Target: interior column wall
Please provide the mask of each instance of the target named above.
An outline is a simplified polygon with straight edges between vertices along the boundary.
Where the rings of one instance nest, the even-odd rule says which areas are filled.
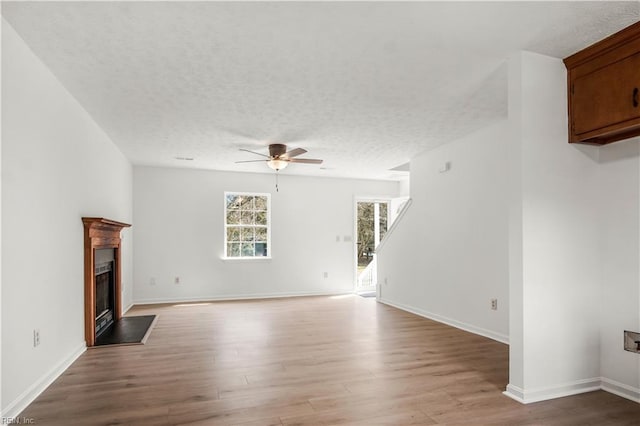
[[[522,333],[516,339],[520,343],[512,348],[510,362],[521,364],[511,366],[514,382],[508,386],[508,394],[527,403],[600,388],[600,317],[600,287],[601,277],[599,241],[598,151],[596,147],[567,144],[566,83],[566,70],[561,60],[527,52],[523,52],[513,58],[510,89],[519,92],[510,96],[510,100],[519,101],[520,105],[510,105],[510,119],[516,130],[513,143],[520,146],[511,150],[518,154],[512,169],[512,179],[520,184],[520,204],[509,213],[521,216],[510,219],[515,226],[521,221],[521,229],[514,229],[514,243],[521,232],[521,247],[514,247],[511,254],[512,280],[510,285],[511,297],[522,300],[522,310],[516,303],[512,304],[513,333]]]
[[[508,228],[509,308],[509,387],[512,394],[517,393],[520,398],[524,387],[524,325],[523,318],[524,306],[523,281],[523,235],[522,212],[523,208],[522,195],[522,93],[521,89],[522,71],[521,59],[519,55],[510,59],[508,63],[508,106],[509,138],[507,143],[508,177],[508,193],[507,198]]]

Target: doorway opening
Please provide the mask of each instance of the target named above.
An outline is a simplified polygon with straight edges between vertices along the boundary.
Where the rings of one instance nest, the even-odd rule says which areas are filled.
[[[377,274],[376,255],[375,250],[387,231],[389,223],[388,219],[389,215],[389,204],[388,200],[373,200],[356,200],[356,230],[355,249],[356,255],[356,275],[355,292],[359,294],[367,293],[371,293],[375,294],[377,283]]]

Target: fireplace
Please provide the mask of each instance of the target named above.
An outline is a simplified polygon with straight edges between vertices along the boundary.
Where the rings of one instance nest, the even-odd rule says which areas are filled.
[[[121,240],[120,233],[122,229],[131,225],[102,218],[85,217],[83,221],[85,230],[85,260],[84,264],[85,276],[85,338],[87,346],[94,346],[97,337],[122,317],[120,262],[121,254]]]

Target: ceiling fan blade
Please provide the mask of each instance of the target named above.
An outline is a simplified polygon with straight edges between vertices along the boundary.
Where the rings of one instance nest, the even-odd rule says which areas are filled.
[[[323,160],[317,159],[308,159],[304,158],[299,159],[294,158],[290,159],[287,159],[287,161],[294,163],[314,164],[320,164],[324,161]]]
[[[294,149],[289,151],[284,154],[284,157],[288,158],[292,158],[303,154],[307,152],[307,150],[300,148],[296,148]]]
[[[235,163],[243,163],[260,162],[266,162],[270,160],[244,160],[242,161],[235,161]]]
[[[253,151],[246,149],[241,148],[238,150],[242,151],[247,152],[261,156],[265,157],[270,158],[269,156],[264,154]],[[262,161],[261,159],[260,161]]]

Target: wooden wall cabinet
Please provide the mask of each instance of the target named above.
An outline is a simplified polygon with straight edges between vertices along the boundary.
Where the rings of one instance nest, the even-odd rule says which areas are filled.
[[[567,68],[568,90],[569,142],[601,145],[640,135],[640,21],[613,35],[563,60]]]

